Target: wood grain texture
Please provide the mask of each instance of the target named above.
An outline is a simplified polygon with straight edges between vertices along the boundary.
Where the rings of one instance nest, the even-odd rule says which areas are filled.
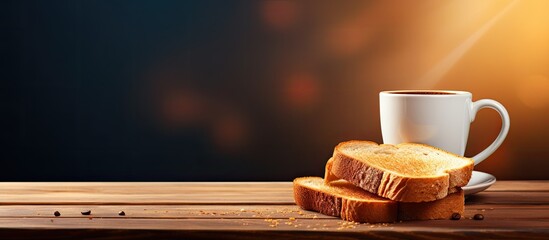
[[[0,186],[0,204],[121,204],[125,205],[134,204],[220,204],[228,203],[235,204],[277,204],[294,205],[291,182],[250,182],[204,183],[142,182],[91,182],[87,183],[59,182],[16,182],[12,183],[2,182]],[[505,194],[511,194],[528,202],[533,196],[541,196],[537,202],[529,201],[534,204],[549,204],[549,181],[533,181],[526,184],[519,181],[499,181],[486,191],[477,195],[481,197],[475,201],[488,201],[495,204],[504,204],[509,203]],[[485,195],[493,192],[503,192],[504,195],[496,193],[492,195]]]
[[[507,232],[511,230],[529,229],[543,231],[547,230],[548,220],[525,220],[521,221],[507,220],[483,220],[483,221],[464,219],[458,221],[450,220],[408,221],[395,223],[379,224],[349,224],[350,227],[346,227],[348,222],[338,219],[301,219],[294,221],[287,219],[278,221],[278,226],[262,219],[141,219],[129,218],[124,220],[123,225],[118,219],[106,218],[32,218],[28,219],[20,218],[0,218],[0,228],[48,228],[55,229],[62,225],[64,229],[133,229],[164,230],[168,229],[179,230],[258,230],[281,231],[285,230],[318,231],[350,231],[357,232],[374,230],[381,231],[393,230],[397,227],[399,231],[423,231],[446,232],[481,230],[489,229],[493,231]],[[293,224],[285,224],[290,221]]]
[[[514,239],[527,237],[529,239],[542,238],[548,234],[547,221],[521,221],[517,223],[513,220],[489,221],[461,220],[457,222],[450,220],[411,222],[406,222],[390,224],[360,224],[353,227],[343,227],[345,222],[340,220],[310,219],[299,220],[298,227],[281,223],[275,227],[261,219],[127,219],[122,223],[115,219],[99,219],[71,218],[49,219],[42,218],[24,219],[0,219],[0,238],[6,236],[13,237],[16,233],[20,234],[24,230],[32,231],[43,236],[54,233],[58,236],[67,236],[67,231],[58,230],[86,230],[96,233],[92,236],[97,237],[115,231],[116,235],[126,239],[126,233],[135,234],[135,231],[164,232],[177,232],[181,235],[190,232],[200,232],[204,234],[222,231],[233,234],[235,238],[251,238],[256,233],[270,238],[279,234],[289,237],[299,236],[305,232],[312,238],[316,238],[325,236],[340,237],[354,236],[354,238],[375,237],[387,237],[391,239],[432,236],[438,238],[442,237],[449,238],[462,238],[466,236],[503,237]],[[12,232],[12,228],[18,231]]]
[[[45,182],[43,183],[0,183],[0,204],[17,204],[21,203],[32,204],[122,204],[214,204],[222,203],[241,204],[282,204],[293,205],[292,188],[290,182],[256,183],[258,182],[242,183],[148,183],[141,182],[129,183],[55,183]]]
[[[302,210],[293,203],[291,182],[259,183],[0,183],[0,239],[129,239],[218,238],[249,239],[265,238],[282,239],[296,238],[311,239],[330,239],[339,238],[354,239],[373,238],[392,239],[415,238],[432,239],[447,238],[462,239],[467,238],[546,239],[549,234],[549,181],[500,181],[489,190],[466,198],[465,216],[459,221],[444,220],[399,222],[388,224],[355,224],[317,213]],[[486,218],[481,221],[469,219],[479,212]],[[91,215],[87,216],[79,212],[91,209]],[[59,211],[62,215],[54,218],[53,211]],[[117,215],[122,209],[127,216]]]
[[[314,212],[303,210],[296,206],[274,205],[249,205],[244,208],[242,206],[226,205],[132,205],[125,206],[116,205],[15,205],[11,206],[0,206],[0,218],[52,218],[55,211],[59,211],[62,215],[56,218],[114,218],[118,219],[131,218],[166,219],[284,219],[294,218],[297,219],[335,219],[339,220],[339,218],[328,216]],[[483,214],[486,219],[495,220],[520,219],[532,219],[549,220],[549,205],[467,205],[465,211],[464,217],[468,218],[478,213]],[[82,215],[81,211],[91,210],[91,215]],[[125,211],[124,218],[118,215],[118,211]]]
[[[394,231],[365,231],[361,232],[339,231],[335,232],[325,231],[296,231],[298,230],[278,231],[261,230],[253,231],[231,230],[189,230],[185,231],[177,230],[149,230],[137,229],[133,230],[119,229],[53,229],[49,230],[35,229],[18,229],[7,233],[0,230],[0,238],[7,236],[11,239],[15,240],[20,239],[103,239],[107,240],[118,239],[246,239],[303,239],[322,240],[345,239],[349,240],[378,239],[396,240],[407,239],[429,239],[433,240],[440,239],[519,239],[540,240],[547,239],[547,232],[527,230],[521,231],[493,231],[489,229],[483,231],[461,232],[457,231],[455,232],[417,231],[412,232]]]
[[[549,181],[545,180],[529,180],[527,181],[497,181],[496,183],[486,190],[486,192],[503,191],[523,191],[538,192],[549,191]]]

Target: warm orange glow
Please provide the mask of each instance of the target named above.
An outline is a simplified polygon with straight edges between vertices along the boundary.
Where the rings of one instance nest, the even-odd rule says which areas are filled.
[[[518,87],[518,95],[521,101],[527,106],[531,108],[537,109],[549,106],[549,80],[547,77],[539,75],[535,75],[527,78],[520,82],[520,84]]]
[[[328,149],[339,141],[353,138],[381,141],[378,102],[378,91],[396,89],[449,89],[471,91],[474,99],[491,98],[500,102],[510,111],[511,127],[508,137],[499,150],[478,168],[502,178],[525,177],[515,171],[518,166],[523,172],[549,167],[549,161],[538,160],[549,154],[542,143],[549,137],[549,128],[542,127],[549,121],[549,37],[549,0],[524,0],[374,1],[345,2],[338,4],[321,1],[268,1],[260,1],[254,15],[261,24],[249,30],[241,43],[224,45],[224,38],[220,38],[220,45],[228,48],[235,47],[234,58],[208,66],[188,70],[191,77],[178,72],[179,65],[170,66],[170,70],[152,77],[150,91],[154,92],[155,115],[164,124],[184,128],[204,127],[210,140],[223,153],[239,152],[247,144],[258,144],[282,146],[303,143],[311,144],[310,149],[301,149],[317,159],[304,159],[304,165],[315,165],[311,161],[326,162],[320,149]],[[500,119],[496,112],[487,109],[481,111],[472,124],[467,151],[468,156],[474,155],[490,144],[499,132]],[[179,57],[182,66],[195,59],[184,51]],[[276,127],[285,130],[268,132],[256,126]],[[292,134],[299,135],[300,139],[288,139]],[[216,51],[211,51],[209,57],[216,59]],[[198,65],[209,63],[203,59]]]
[[[482,25],[462,42],[454,48],[431,68],[419,79],[417,83],[413,83],[421,89],[430,88],[440,81],[445,74],[470,50],[470,48],[474,46],[480,38],[490,30],[492,26],[498,22],[504,15],[514,7],[518,0],[515,0],[507,5],[494,16]]]

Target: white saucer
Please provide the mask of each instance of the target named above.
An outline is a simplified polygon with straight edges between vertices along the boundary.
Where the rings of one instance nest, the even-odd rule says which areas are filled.
[[[473,171],[472,176],[467,186],[461,188],[465,191],[465,195],[470,195],[484,191],[496,182],[496,178],[492,175],[487,173],[477,171]]]

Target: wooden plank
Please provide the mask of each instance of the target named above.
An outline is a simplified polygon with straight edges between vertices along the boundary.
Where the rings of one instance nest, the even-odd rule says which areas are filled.
[[[491,192],[498,191],[521,191],[540,192],[545,191],[545,192],[549,191],[549,180],[530,180],[526,181],[495,181],[497,182],[485,191]]]
[[[39,205],[50,204],[61,204],[72,205],[77,204],[112,205],[116,204],[121,205],[140,205],[144,204],[157,205],[184,204],[233,204],[237,205],[258,204],[277,204],[294,205],[293,197],[290,193],[280,194],[248,193],[229,193],[225,194],[219,193],[209,193],[167,194],[145,195],[137,195],[115,194],[106,195],[102,194],[82,194],[78,193],[68,194],[42,194],[20,195],[13,194],[0,196],[0,205],[35,204]]]
[[[56,218],[138,218],[161,219],[267,219],[334,219],[332,217],[317,213],[303,210],[296,206],[266,205],[249,205],[245,206],[223,205],[132,205],[125,206],[115,205],[13,205],[11,206],[0,206],[0,218],[52,218],[55,211],[59,211],[62,215]],[[467,205],[464,217],[469,218],[478,213],[483,214],[486,219],[496,220],[497,219],[538,219],[549,220],[549,205]],[[82,215],[81,211],[91,210],[91,215]],[[126,216],[119,216],[118,212],[122,210],[125,212]]]
[[[536,229],[528,231],[521,230],[515,231],[496,230],[488,229],[483,231],[453,232],[438,232],[422,230],[402,232],[396,231],[374,230],[359,232],[335,231],[301,231],[293,230],[269,231],[265,230],[247,231],[220,230],[216,231],[200,230],[169,230],[117,229],[0,229],[0,238],[16,240],[21,239],[102,239],[106,240],[119,239],[240,239],[245,240],[250,239],[302,239],[321,240],[344,239],[348,240],[377,239],[397,240],[406,239],[427,239],[431,240],[440,239],[456,239],[460,240],[467,239],[525,239],[530,240],[547,239],[548,231]]]
[[[261,190],[270,191],[286,190],[291,189],[292,182],[0,182],[0,194],[9,194],[15,192],[29,194],[35,193],[52,192],[82,192],[119,193],[165,193],[182,191],[186,190],[199,191],[222,191],[228,189],[239,191]],[[533,181],[498,181],[486,191],[549,191],[549,180],[535,180]]]
[[[251,203],[260,204],[293,204],[293,199],[291,183],[287,182],[263,183],[249,182],[251,183],[0,183],[0,204],[112,204],[208,204],[224,203],[241,204],[247,204]]]
[[[482,221],[465,219],[457,221],[450,220],[416,221],[411,221],[383,224],[358,224],[337,219],[301,219],[293,221],[288,219],[278,220],[278,224],[262,219],[166,219],[108,218],[24,218],[0,218],[0,228],[16,228],[23,229],[27,228],[64,229],[122,229],[177,230],[244,230],[248,231],[263,230],[275,231],[288,230],[319,231],[325,230],[330,231],[361,231],[378,230],[409,231],[426,230],[440,232],[449,232],[479,229],[510,230],[530,229],[549,230],[549,220],[512,220],[486,219]]]
[[[84,204],[95,205],[145,205],[143,204],[156,205],[191,204],[230,204],[239,205],[260,204],[273,205],[271,204],[286,205],[294,205],[293,193],[291,190],[284,192],[270,192],[259,190],[255,192],[250,191],[244,192],[222,192],[218,191],[210,192],[206,191],[200,192],[186,192],[166,194],[113,194],[69,192],[60,193],[24,194],[4,194],[0,195],[0,205],[37,204],[35,205],[53,204],[80,205]],[[467,197],[467,202],[471,204],[549,204],[549,192],[483,192]]]
[[[10,194],[15,192],[23,194],[41,193],[48,192],[85,192],[108,193],[118,194],[121,193],[165,193],[182,191],[186,190],[193,191],[221,191],[229,189],[237,191],[253,191],[257,190],[272,191],[286,190],[291,189],[292,182],[0,182],[0,194]],[[498,181],[486,191],[549,191],[549,180],[535,180],[533,181]]]
[[[65,191],[115,193],[158,193],[175,192],[183,190],[191,190],[198,191],[207,189],[210,190],[224,190],[229,189],[241,191],[254,190],[260,189],[263,190],[284,190],[291,189],[292,182],[0,182],[0,194],[5,193],[9,193],[16,191],[24,193],[61,192]]]
[[[314,212],[303,210],[295,205],[244,205],[240,206],[230,205],[129,205],[125,206],[117,205],[13,205],[5,206],[0,206],[0,217],[19,217],[23,218],[38,217],[52,217],[55,211],[59,211],[61,214],[60,218],[66,217],[73,218],[78,217],[83,218],[96,217],[109,218],[123,218],[117,214],[123,210],[125,213],[125,218],[225,218],[239,218],[244,219],[248,218],[277,219],[282,219],[295,218],[297,219],[335,218]],[[92,215],[82,215],[81,211],[91,210]]]
[[[299,209],[293,202],[291,183],[71,183],[0,183],[0,239],[75,239],[97,239],[130,238],[134,239],[213,238],[237,238],[242,239],[273,238],[286,239],[290,238],[319,239],[347,238],[351,239],[376,238],[396,239],[411,238],[437,239],[442,238],[472,238],[545,239],[549,234],[549,192],[547,188],[548,181],[536,181],[531,184],[512,181],[499,181],[487,191],[468,197],[463,220],[416,221],[387,224],[352,224],[333,217]],[[485,220],[477,221],[469,219],[476,213],[485,215]],[[84,210],[92,210],[92,215],[86,216],[79,214]],[[59,217],[51,217],[56,210],[63,214]],[[117,216],[119,210],[125,210],[126,216]]]
[[[230,231],[234,234],[249,235],[262,231],[268,236],[276,232],[286,232],[293,234],[301,232],[313,232],[318,236],[322,234],[332,233],[340,237],[348,233],[358,233],[354,236],[372,236],[376,237],[387,236],[409,237],[428,233],[428,235],[442,237],[446,236],[455,237],[471,236],[490,233],[500,236],[539,237],[549,235],[549,220],[491,220],[487,219],[483,221],[471,220],[454,221],[450,220],[405,222],[389,224],[354,224],[335,219],[301,219],[287,224],[288,221],[280,221],[276,224],[259,219],[129,219],[95,218],[91,219],[79,218],[32,218],[26,219],[0,218],[0,236],[16,236],[13,234],[24,229],[33,230],[40,236],[46,235],[47,230],[64,229],[58,235],[66,234],[71,229],[116,230],[119,235],[134,231],[149,230],[178,232],[193,231],[201,231],[207,235],[207,232]]]
[[[521,204],[526,204],[530,205],[534,204],[541,205],[549,205],[549,192],[511,192],[507,191],[505,192],[483,192],[466,197],[466,204],[514,204],[518,205]]]
[[[160,205],[181,204],[238,204],[242,205],[251,204],[279,204],[294,205],[291,183],[254,183],[249,183],[0,183],[0,205],[12,204],[102,204],[111,205],[115,204],[128,205],[156,204]],[[549,204],[549,192],[515,191],[487,191],[469,197],[468,201],[478,203],[507,204],[511,203],[524,204]],[[533,185],[543,188],[548,181],[541,181]]]

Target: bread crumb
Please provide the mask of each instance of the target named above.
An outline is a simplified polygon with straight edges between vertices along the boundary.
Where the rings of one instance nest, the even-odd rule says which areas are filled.
[[[295,221],[297,219],[294,217],[290,217],[289,220],[291,221]]]
[[[243,208],[239,210],[241,211],[239,212],[245,212],[245,209]]]

